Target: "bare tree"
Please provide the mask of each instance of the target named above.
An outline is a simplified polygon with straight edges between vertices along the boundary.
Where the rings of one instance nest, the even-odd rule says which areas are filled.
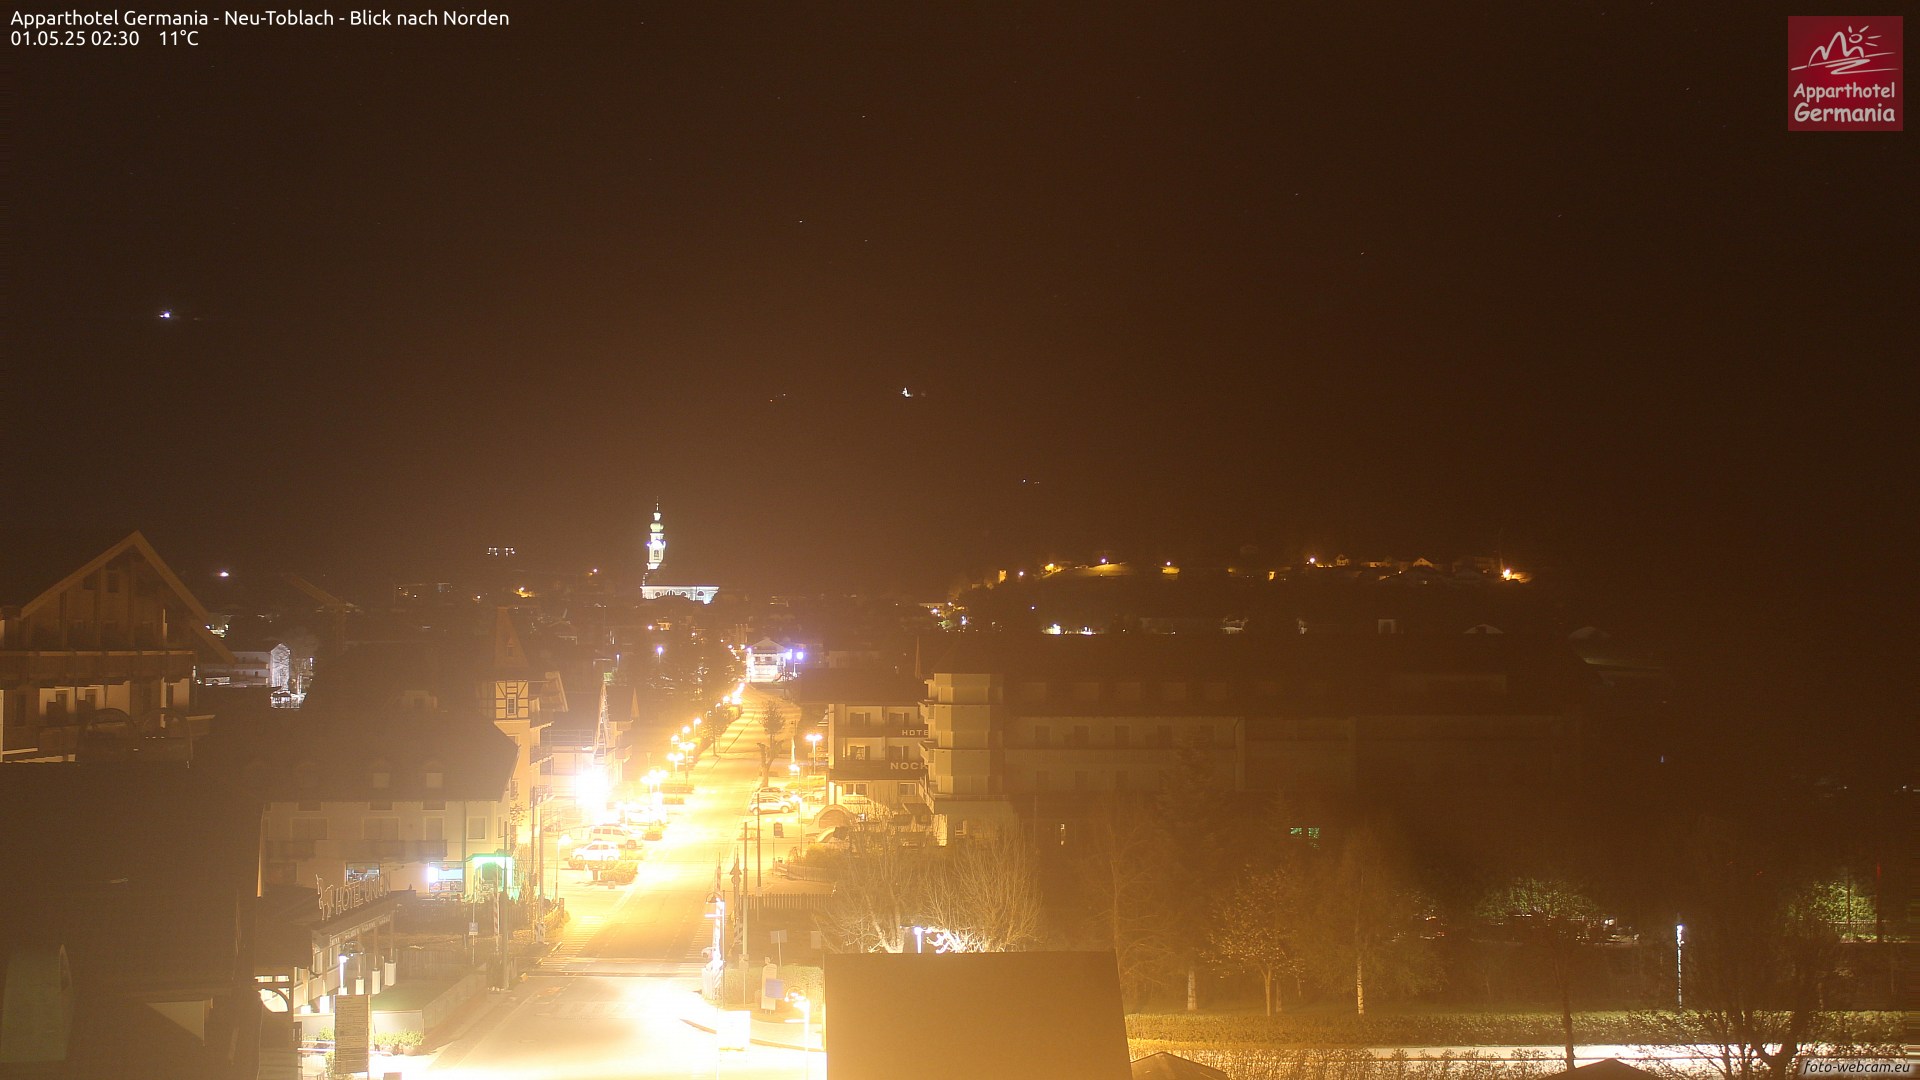
[[[828,924],[849,947],[864,952],[908,950],[916,925],[934,934],[939,951],[1011,951],[1035,947],[1042,940],[1042,904],[1033,855],[1019,837],[998,835],[950,847],[930,850],[900,847],[890,836],[879,834],[862,851],[847,860],[827,912]]]
[[[1289,980],[1297,981],[1304,968],[1301,941],[1307,929],[1310,894],[1296,867],[1273,867],[1246,876],[1217,908],[1210,940],[1212,958],[1225,965],[1255,972],[1262,978],[1266,1013],[1270,1017],[1281,1007],[1280,985]]]
[[[1026,841],[1010,830],[1005,830],[946,849],[930,880],[925,913],[927,922],[944,932],[943,951],[1013,951],[1035,947],[1042,939],[1042,903],[1034,859]]]
[[[1368,992],[1415,993],[1432,985],[1437,979],[1438,963],[1423,935],[1431,904],[1415,887],[1398,848],[1373,827],[1361,827],[1347,837],[1334,864],[1321,883],[1314,917],[1319,932],[1310,936],[1310,963],[1334,984],[1351,979],[1357,1016],[1365,1014]]]
[[[1173,968],[1178,955],[1175,933],[1178,915],[1169,893],[1174,886],[1168,870],[1171,860],[1171,839],[1155,820],[1143,813],[1117,808],[1094,824],[1084,853],[1077,861],[1080,883],[1088,902],[1094,939],[1114,949],[1123,996],[1129,1010],[1142,1004]]]
[[[1216,775],[1216,762],[1211,747],[1197,739],[1181,747],[1167,782],[1155,802],[1169,841],[1158,864],[1168,877],[1161,900],[1173,911],[1171,942],[1185,966],[1187,1011],[1198,1010],[1199,965],[1208,948],[1207,931],[1209,917],[1223,890],[1230,887],[1245,862],[1244,818],[1236,813],[1228,794],[1232,782]]]
[[[1480,917],[1507,926],[1523,941],[1535,946],[1545,955],[1561,1008],[1566,1068],[1575,1068],[1575,1041],[1571,1000],[1575,966],[1582,948],[1595,942],[1603,931],[1603,921],[1597,906],[1584,892],[1564,880],[1520,877],[1489,893],[1480,903]]]
[[[792,710],[783,703],[768,697],[765,702],[760,722],[769,744],[776,744],[788,723],[789,716]]]
[[[1822,1030],[1824,992],[1837,967],[1839,935],[1829,919],[1822,888],[1764,853],[1758,845],[1729,827],[1709,824],[1695,859],[1703,872],[1686,925],[1685,984],[1686,1012],[1678,1019],[1686,1033],[1700,1043],[1725,1080],[1785,1080],[1797,1056]]]
[[[906,952],[911,926],[922,920],[932,890],[930,858],[920,849],[903,849],[884,835],[845,862],[826,911],[826,923],[849,948],[861,952]]]

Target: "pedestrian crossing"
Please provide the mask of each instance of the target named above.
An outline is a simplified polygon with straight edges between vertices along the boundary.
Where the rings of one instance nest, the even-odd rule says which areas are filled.
[[[570,960],[580,957],[608,920],[603,915],[576,915],[565,926],[561,942],[549,955],[549,960]]]
[[[575,1002],[555,1001],[535,1007],[535,1015],[554,1019],[571,1020],[598,1020],[631,1019],[640,1016],[645,1003],[625,1000],[600,1000]]]

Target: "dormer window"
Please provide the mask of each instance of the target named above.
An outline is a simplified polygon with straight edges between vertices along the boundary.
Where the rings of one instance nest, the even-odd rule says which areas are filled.
[[[434,760],[426,763],[423,767],[423,778],[424,786],[428,791],[437,792],[444,787],[444,769],[441,762]]]
[[[369,765],[369,782],[371,787],[377,790],[384,790],[390,786],[391,772],[389,764],[383,759],[377,759]]]

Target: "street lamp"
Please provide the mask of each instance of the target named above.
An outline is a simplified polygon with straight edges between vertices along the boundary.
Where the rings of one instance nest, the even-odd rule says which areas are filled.
[[[803,1055],[811,1055],[811,1001],[806,995],[796,990],[787,994],[787,1001],[802,1011],[803,1029],[803,1038],[802,1045]],[[803,1076],[812,1077],[812,1057],[803,1056]]]
[[[1684,1010],[1684,924],[1676,924],[1675,928],[1676,944],[1676,1010]]]
[[[818,750],[822,735],[818,732],[812,732],[806,735],[806,739],[810,744],[810,751],[809,766],[817,764]]]

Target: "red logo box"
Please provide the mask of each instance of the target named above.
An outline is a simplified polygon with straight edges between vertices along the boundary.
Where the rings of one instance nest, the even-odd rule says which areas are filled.
[[[1792,16],[1788,18],[1789,129],[1796,131],[1899,131],[1904,130],[1903,21],[1901,16]]]

